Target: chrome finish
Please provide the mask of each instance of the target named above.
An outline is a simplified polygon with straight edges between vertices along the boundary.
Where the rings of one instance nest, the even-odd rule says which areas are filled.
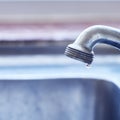
[[[66,49],[65,53],[66,55],[75,59],[77,59],[84,62],[88,64],[91,64],[93,59],[93,55],[94,55],[93,49],[97,43],[102,43],[110,45],[116,48],[120,49],[120,30],[112,27],[100,25],[94,25],[96,26],[92,26],[84,30],[78,37],[73,44],[68,45],[68,47]],[[74,49],[74,53],[73,51]]]

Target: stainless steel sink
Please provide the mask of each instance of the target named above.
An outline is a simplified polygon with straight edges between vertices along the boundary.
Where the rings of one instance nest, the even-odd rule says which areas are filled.
[[[95,79],[91,79],[69,78],[58,78],[56,79],[52,79],[30,80],[1,80],[0,83],[0,119],[3,120],[120,120],[120,93],[119,89],[116,85],[111,82]]]
[[[120,85],[119,80],[120,76],[119,72],[120,58],[119,56],[104,56],[104,61],[102,56],[97,56],[93,64],[89,70],[84,65],[79,62],[69,59],[63,56],[49,56],[1,56],[0,59],[0,120],[120,120]]]

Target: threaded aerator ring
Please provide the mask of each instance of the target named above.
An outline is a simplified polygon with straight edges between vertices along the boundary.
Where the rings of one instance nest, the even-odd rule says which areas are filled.
[[[65,55],[69,57],[73,58],[77,60],[82,61],[88,64],[91,64],[93,60],[93,54],[86,53],[82,51],[69,47],[67,47],[65,51]]]

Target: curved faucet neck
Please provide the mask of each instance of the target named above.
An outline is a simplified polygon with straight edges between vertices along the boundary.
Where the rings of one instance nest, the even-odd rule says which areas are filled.
[[[84,47],[89,50],[92,51],[92,50],[97,43],[103,43],[107,44],[112,45],[115,47],[119,48],[120,50],[120,45],[118,46],[114,46],[115,45],[111,43],[117,42],[117,44],[120,44],[119,41],[120,43],[120,30],[115,28],[102,25],[96,25],[91,27],[90,27],[84,30],[78,37],[74,43],[80,46]],[[112,41],[114,42],[111,42]]]

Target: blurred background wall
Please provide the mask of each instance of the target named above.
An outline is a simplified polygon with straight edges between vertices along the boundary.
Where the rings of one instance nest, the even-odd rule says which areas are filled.
[[[119,22],[120,20],[120,14],[119,16],[120,10],[120,0],[0,0],[0,23],[30,23],[57,22],[94,22],[98,21],[115,22]]]
[[[56,51],[63,54],[66,46],[67,45],[75,40],[78,35],[86,28],[92,25],[98,24],[107,25],[118,28],[120,29],[120,0],[0,0],[0,54],[11,54],[15,53],[16,54],[21,53],[19,54],[38,53],[47,53],[51,51],[52,53]],[[105,46],[106,49],[109,46]],[[106,53],[108,54],[108,50]],[[45,48],[47,47],[48,49]]]

